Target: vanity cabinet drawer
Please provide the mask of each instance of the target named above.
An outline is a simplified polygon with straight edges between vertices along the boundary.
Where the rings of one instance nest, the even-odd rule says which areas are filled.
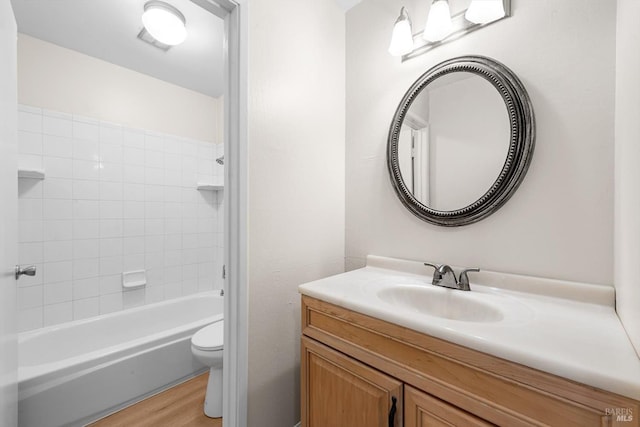
[[[315,299],[303,295],[302,304],[302,333],[360,362],[386,374],[412,387],[490,423],[506,426],[560,426],[564,427],[607,426],[627,427],[638,426],[638,402],[624,397],[571,381],[470,349]],[[630,419],[608,415],[617,409],[632,415]]]

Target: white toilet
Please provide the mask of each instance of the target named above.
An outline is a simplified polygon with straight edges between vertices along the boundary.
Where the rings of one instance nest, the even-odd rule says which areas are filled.
[[[221,320],[205,327],[196,332],[192,337],[191,342],[191,347],[193,355],[201,362],[210,368],[209,378],[207,386],[204,408],[205,415],[212,418],[217,418],[222,417],[222,412],[223,348],[223,321]]]

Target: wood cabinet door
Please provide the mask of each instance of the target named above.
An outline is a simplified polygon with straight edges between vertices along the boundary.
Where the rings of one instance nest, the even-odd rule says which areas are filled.
[[[403,383],[306,337],[302,337],[301,370],[302,427],[402,427]]]
[[[460,409],[412,387],[405,384],[404,389],[404,410],[405,427],[449,427],[453,426],[466,427],[486,427],[494,425],[472,415]]]

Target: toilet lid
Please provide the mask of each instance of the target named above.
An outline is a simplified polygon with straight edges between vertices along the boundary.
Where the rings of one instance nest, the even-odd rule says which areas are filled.
[[[210,351],[215,350],[219,350],[223,348],[223,338],[224,334],[223,329],[223,321],[218,321],[201,329],[194,334],[191,340],[192,345],[197,349]]]

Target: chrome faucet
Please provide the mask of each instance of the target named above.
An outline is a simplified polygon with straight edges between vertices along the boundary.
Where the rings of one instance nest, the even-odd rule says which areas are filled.
[[[425,262],[424,265],[432,267],[435,269],[432,281],[432,285],[444,287],[452,289],[467,291],[471,290],[469,285],[468,272],[477,272],[481,271],[477,268],[464,269],[460,274],[458,279],[456,278],[456,274],[450,266],[445,264],[438,265]]]

